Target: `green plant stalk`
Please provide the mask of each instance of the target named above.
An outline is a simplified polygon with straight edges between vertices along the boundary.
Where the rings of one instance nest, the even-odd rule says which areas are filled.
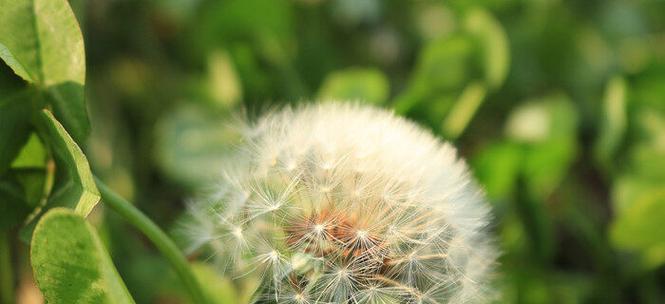
[[[7,304],[14,303],[15,301],[13,275],[11,257],[11,250],[9,232],[7,231],[0,231],[0,303]]]
[[[99,178],[95,177],[96,184],[101,193],[102,199],[105,204],[110,207],[138,229],[151,240],[156,247],[168,260],[188,290],[192,299],[193,303],[209,303],[199,282],[189,266],[189,264],[184,256],[172,240],[153,222],[132,204],[117,194],[102,182]]]

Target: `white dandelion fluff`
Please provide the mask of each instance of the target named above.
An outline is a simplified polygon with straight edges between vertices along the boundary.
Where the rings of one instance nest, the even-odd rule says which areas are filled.
[[[254,297],[254,302],[267,303],[475,303],[487,301],[487,277],[495,258],[495,252],[484,230],[488,220],[488,208],[481,191],[469,174],[466,164],[457,157],[455,148],[440,141],[414,124],[383,110],[350,104],[328,103],[286,109],[268,114],[246,128],[237,152],[227,160],[228,165],[214,194],[191,205],[189,214],[193,220],[188,227],[192,249],[206,245],[232,276],[260,275],[262,282]]]

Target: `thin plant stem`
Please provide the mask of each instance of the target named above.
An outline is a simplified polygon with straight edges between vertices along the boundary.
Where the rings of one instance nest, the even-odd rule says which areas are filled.
[[[129,222],[144,234],[166,258],[171,264],[177,274],[189,292],[192,299],[193,303],[209,303],[203,292],[199,282],[193,273],[185,257],[172,240],[152,221],[132,204],[113,191],[98,178],[95,177],[96,183],[101,193],[103,202]]]

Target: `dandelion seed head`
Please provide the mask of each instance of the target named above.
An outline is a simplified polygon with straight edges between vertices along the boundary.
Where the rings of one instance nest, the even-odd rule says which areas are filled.
[[[489,293],[488,280],[496,254],[485,231],[488,219],[488,208],[481,190],[473,180],[464,161],[458,158],[455,149],[412,123],[383,110],[351,104],[327,103],[285,109],[270,113],[245,127],[238,152],[228,159],[214,195],[193,203],[189,209],[193,223],[189,224],[192,248],[207,247],[228,273],[235,277],[258,275],[264,281],[254,298],[271,302],[290,303],[475,303],[485,301]]]

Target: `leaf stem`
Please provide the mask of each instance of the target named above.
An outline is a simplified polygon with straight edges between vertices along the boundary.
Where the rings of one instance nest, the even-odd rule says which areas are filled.
[[[11,251],[10,240],[11,240],[9,231],[0,231],[0,303],[6,304],[15,303],[13,274],[13,267],[11,259]]]
[[[208,303],[207,298],[205,297],[199,282],[191,270],[187,261],[184,256],[172,240],[152,221],[132,204],[113,191],[98,178],[94,177],[100,192],[104,203],[110,207],[138,229],[147,237],[168,260],[188,290],[192,299],[193,303]]]

